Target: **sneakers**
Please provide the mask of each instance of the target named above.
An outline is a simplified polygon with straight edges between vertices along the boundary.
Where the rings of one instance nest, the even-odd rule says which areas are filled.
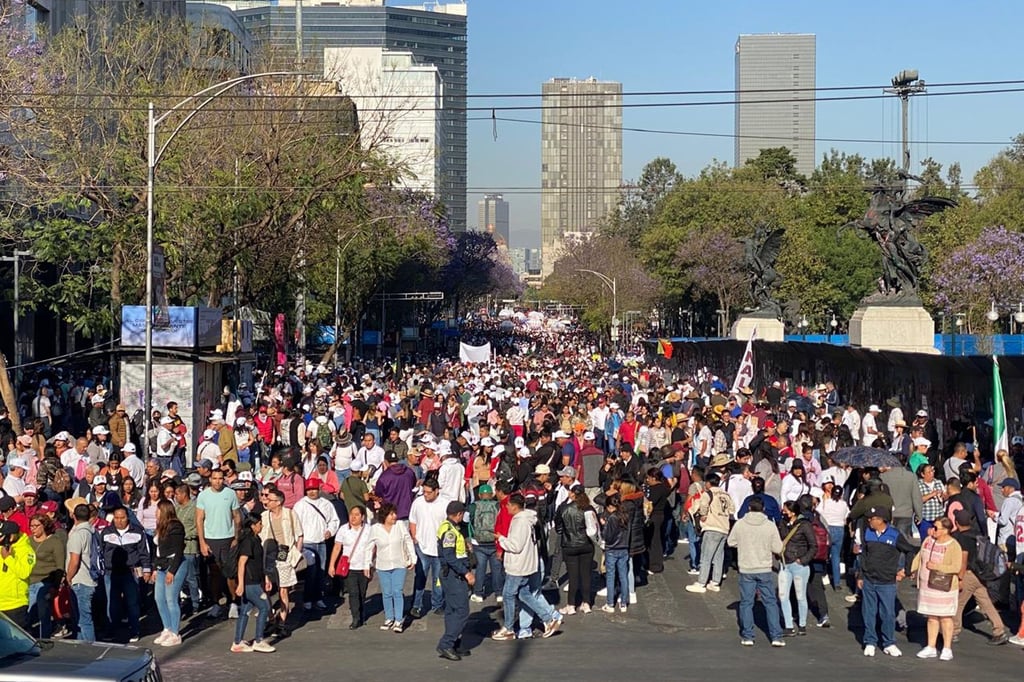
[[[787,628],[785,628],[784,631],[783,636],[786,637],[795,637],[797,633],[795,629],[791,627]]]
[[[816,625],[820,628],[824,628],[826,629],[831,628],[831,624],[828,616],[823,617]]]
[[[859,600],[856,594],[851,594],[844,597],[844,598],[846,602],[851,603],[855,603]]]
[[[270,645],[264,641],[260,640],[261,641],[254,642],[251,648],[253,652],[268,653],[272,653],[276,651],[275,647]]]
[[[502,604],[503,602],[503,598],[500,594],[496,597],[496,601],[498,604]]]
[[[714,583],[710,583],[705,586],[707,590],[712,592],[716,592],[716,593],[720,591],[720,587],[719,584]]]
[[[805,626],[802,626],[798,625],[797,628],[797,634],[800,636],[805,636],[807,635],[807,631]]]
[[[1005,644],[1009,641],[1009,634],[1005,629],[1001,634],[997,635],[993,635],[986,643],[991,646],[997,646]]]
[[[630,592],[629,597],[629,603],[630,605],[637,604],[638,602],[637,595],[635,591],[634,592]]]
[[[1008,643],[1018,646],[1024,647],[1024,637],[1019,636],[1015,635],[1007,639]]]
[[[614,613],[615,611],[614,605],[606,604],[601,607],[600,611],[607,613]]]
[[[782,648],[786,646],[785,642],[781,640],[774,640],[771,642],[771,646],[777,648]]]
[[[238,605],[234,603],[231,603],[229,608],[228,615],[228,619],[238,619],[239,616]]]
[[[396,621],[391,629],[393,633],[397,634],[401,634],[404,630],[404,626],[402,621]]]
[[[607,596],[607,587],[604,587],[597,591],[597,596]]]
[[[623,604],[621,604],[619,608],[619,612],[622,614],[626,614],[628,611],[627,605]]]
[[[164,647],[172,647],[180,645],[182,643],[182,639],[180,635],[170,634],[160,643]]]
[[[700,573],[699,569],[693,568],[692,568],[687,571],[688,576],[689,575],[699,575]]]
[[[482,603],[485,599],[481,596],[476,594],[472,594],[470,597],[470,601],[476,603]]]
[[[576,610],[575,606],[568,605],[558,610],[560,611],[557,611],[563,615],[576,615]]]
[[[555,634],[560,627],[562,623],[562,618],[554,619],[545,624],[544,631],[541,638],[548,638]]]
[[[883,649],[883,653],[891,657],[899,657],[903,655],[901,651],[895,644],[887,646]]]
[[[128,641],[131,645],[140,641],[140,636],[138,635],[131,635]]]
[[[938,658],[943,661],[949,661],[953,660],[953,651],[948,648],[943,648]]]
[[[755,642],[751,639],[742,639],[741,642],[741,646],[749,647],[753,647]]]
[[[242,642],[233,644],[229,650],[233,653],[249,653],[253,652],[253,648],[245,642]]]
[[[387,620],[378,628],[383,631],[394,629],[395,622],[394,620]]]
[[[705,586],[698,583],[694,583],[686,586],[685,588],[687,592],[702,594],[707,592],[707,588]]]
[[[588,614],[592,612],[592,607],[587,603],[583,603],[580,607],[579,611],[583,614]]]
[[[567,582],[566,584],[562,586],[562,591],[567,593],[569,591],[569,587]]]
[[[938,658],[938,650],[934,647],[926,646],[919,651],[916,655],[917,658],[924,659]]]
[[[874,657],[876,653],[876,647],[873,645],[865,645],[863,652],[864,657]]]
[[[413,607],[410,612],[410,616],[415,619],[420,619],[423,615],[423,611],[419,608]]]
[[[172,634],[169,630],[165,629],[154,639],[153,644],[158,645],[162,645],[165,640],[166,640],[168,636]]]
[[[497,641],[507,641],[514,640],[516,637],[514,632],[503,627],[491,635],[491,639]]]

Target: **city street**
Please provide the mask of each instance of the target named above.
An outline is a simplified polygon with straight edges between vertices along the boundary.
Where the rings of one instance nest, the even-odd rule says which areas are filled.
[[[228,651],[235,621],[221,622],[190,635],[183,646],[173,649],[156,648],[167,680],[244,679],[252,682],[288,679],[325,679],[343,667],[347,679],[406,679],[421,674],[427,679],[471,679],[482,682],[533,679],[606,679],[640,673],[650,680],[706,679],[733,680],[758,675],[765,679],[859,681],[867,675],[882,679],[923,680],[965,679],[973,671],[984,670],[988,679],[1008,678],[1019,671],[1024,653],[1010,645],[995,648],[985,645],[988,623],[979,622],[975,633],[966,628],[955,650],[954,662],[920,661],[914,657],[924,637],[923,622],[911,615],[910,642],[902,632],[896,638],[905,655],[897,660],[879,653],[873,660],[864,658],[855,637],[859,634],[859,614],[837,595],[829,594],[832,629],[817,629],[810,620],[807,637],[790,638],[785,649],[772,649],[760,628],[755,648],[740,647],[735,617],[738,594],[735,573],[728,575],[719,594],[694,595],[684,591],[686,562],[666,561],[666,572],[652,577],[650,585],[639,590],[639,602],[627,615],[595,613],[566,617],[562,630],[549,640],[494,642],[486,636],[497,628],[498,606],[492,598],[473,607],[464,642],[473,655],[456,663],[438,659],[434,648],[443,628],[443,617],[429,614],[400,635],[377,630],[383,618],[378,596],[371,599],[369,625],[350,632],[348,609],[344,604],[336,614],[313,619],[279,644],[276,654],[232,654]],[[901,590],[904,602],[914,604],[912,590]],[[855,625],[851,628],[846,621],[852,612]],[[369,590],[377,596],[376,580]]]

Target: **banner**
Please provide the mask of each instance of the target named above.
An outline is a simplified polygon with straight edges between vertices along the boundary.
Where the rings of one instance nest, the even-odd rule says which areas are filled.
[[[754,370],[754,358],[752,348],[752,342],[756,337],[757,328],[755,326],[749,338],[738,370],[731,391],[733,393],[738,393],[741,389],[749,387],[753,380]]]
[[[993,434],[994,452],[997,453],[1001,450],[1009,452],[1009,442],[1006,424],[1006,414],[998,358],[993,354],[993,386],[992,390],[993,428]]]
[[[274,324],[274,337],[276,364],[282,366],[287,365],[287,360],[285,336],[285,316],[282,312],[275,317]]]
[[[464,363],[488,363],[491,359],[491,344],[487,343],[481,346],[471,346],[464,343],[460,343],[460,361]]]
[[[659,338],[657,342],[657,353],[663,356],[667,359],[671,359],[674,351],[674,347],[671,341],[672,340]]]

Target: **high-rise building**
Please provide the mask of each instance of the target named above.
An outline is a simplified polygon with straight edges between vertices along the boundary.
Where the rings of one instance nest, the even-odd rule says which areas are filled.
[[[234,0],[223,3],[233,7],[254,38],[257,46],[270,52],[274,67],[294,68],[301,48],[301,69],[313,73],[324,73],[324,48],[375,47],[391,52],[411,52],[418,65],[435,65],[441,77],[443,108],[438,112],[444,133],[442,175],[436,196],[448,208],[450,229],[461,232],[466,229],[467,129],[465,106],[467,85],[467,7],[465,1],[430,2],[417,6],[385,5],[384,0],[303,0]],[[360,121],[364,120],[366,112],[360,112]],[[301,21],[301,33],[295,28]]]
[[[87,0],[33,0],[27,4],[31,13],[28,17],[29,27],[54,36],[67,26],[85,26],[90,20],[102,15],[116,18],[118,14],[125,16],[130,12],[140,11],[155,17],[185,17],[186,0],[133,0],[133,2],[115,3],[91,2]]]
[[[759,154],[762,149],[785,146],[791,150],[796,160],[797,172],[809,176],[816,165],[815,136],[816,38],[814,34],[746,34],[739,36],[735,48],[735,85],[737,101],[735,109],[735,166],[741,166]]]
[[[592,233],[615,207],[622,180],[622,83],[587,79],[555,78],[542,84],[541,253],[541,272],[546,278],[561,254],[564,233]]]
[[[491,234],[499,246],[509,247],[510,241],[509,205],[500,194],[486,194],[478,203],[478,213],[477,230]]]

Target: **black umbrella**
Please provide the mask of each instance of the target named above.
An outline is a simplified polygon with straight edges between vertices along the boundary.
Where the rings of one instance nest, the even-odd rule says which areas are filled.
[[[896,468],[904,466],[897,456],[885,450],[861,445],[855,445],[838,450],[830,456],[836,463],[848,465],[854,468]]]

